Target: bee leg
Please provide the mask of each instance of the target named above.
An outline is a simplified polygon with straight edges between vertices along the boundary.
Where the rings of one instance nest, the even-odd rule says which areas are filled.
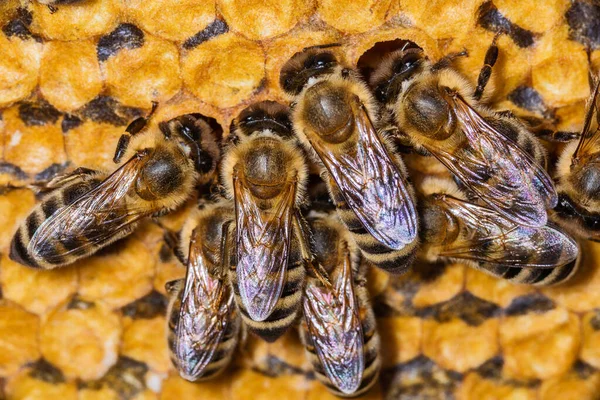
[[[496,34],[491,44],[486,53],[484,60],[484,64],[479,73],[477,86],[473,96],[476,100],[480,100],[491,75],[493,67],[497,61],[498,53],[497,40],[500,34]]]
[[[169,296],[171,296],[175,294],[183,284],[184,283],[184,279],[175,279],[177,280],[172,280],[165,283],[165,290]]]
[[[553,121],[541,118],[533,117],[529,116],[518,118],[510,111],[502,111],[502,115],[517,119],[525,123],[529,131],[535,135],[538,138],[545,141],[553,143],[566,143],[580,138],[580,132],[562,131],[557,131],[554,127]]]
[[[47,6],[50,12],[50,14],[53,14],[58,11],[58,8],[57,7],[50,4],[47,5]]]
[[[460,52],[455,52],[448,54],[440,59],[439,61],[432,66],[432,71],[436,71],[448,68],[455,60],[461,57],[467,57],[468,53],[466,49]]]
[[[118,142],[113,159],[113,162],[118,163],[120,162],[128,147],[132,136],[136,135],[146,127],[148,121],[154,113],[158,105],[158,102],[152,102],[152,107],[150,112],[147,116],[143,117],[139,117],[135,119],[127,126],[125,134],[121,135]]]

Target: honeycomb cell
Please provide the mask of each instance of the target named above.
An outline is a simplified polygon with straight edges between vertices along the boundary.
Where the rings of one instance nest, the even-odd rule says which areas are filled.
[[[537,400],[537,390],[525,387],[516,387],[508,384],[504,384],[486,379],[475,373],[469,373],[465,378],[458,390],[456,392],[456,396],[457,400],[491,400],[502,399]]]
[[[31,2],[30,6],[33,14],[33,20],[31,27],[33,32],[43,37],[50,39],[69,41],[70,40],[83,40],[88,38],[106,33],[112,29],[117,23],[120,11],[120,0],[90,0],[70,4],[58,5],[56,11],[51,10],[47,5],[39,2]]]
[[[125,133],[124,127],[103,123],[98,123],[87,120],[86,121],[78,120],[77,125],[72,128],[69,127],[65,136],[65,144],[66,152],[72,165],[78,167],[84,167],[96,170],[101,170],[109,172],[115,169],[115,164],[113,160],[114,153],[119,137]],[[63,131],[65,131],[65,123],[62,123]]]
[[[582,265],[573,278],[565,283],[557,286],[542,289],[543,293],[559,304],[574,312],[585,312],[597,307],[600,301],[600,268],[596,267],[600,258],[600,244],[589,241],[585,242],[580,242],[581,247]],[[591,266],[586,268],[585,266]]]
[[[45,44],[42,56],[42,61],[40,71],[40,90],[44,97],[56,108],[63,111],[70,111],[80,107],[94,98],[101,92],[103,85],[96,53],[96,46],[90,41],[76,41],[70,42],[52,41]]]
[[[600,368],[600,311],[594,310],[585,314],[582,319],[582,323],[583,337],[580,358],[587,363],[596,368]]]
[[[154,274],[156,261],[153,255],[139,239],[134,236],[115,243],[101,254],[78,262],[80,266],[80,286],[79,293],[86,300],[95,301],[99,300],[114,308],[121,307],[141,297],[152,290],[152,278]]]
[[[314,0],[290,0],[278,1],[270,0],[266,1],[256,0],[249,1],[233,0],[219,0],[218,4],[219,10],[223,15],[229,26],[232,30],[240,33],[253,40],[259,40],[281,35],[292,29],[302,18],[308,16],[308,14],[314,7]]]
[[[231,381],[231,397],[237,399],[252,398],[256,400],[269,400],[275,398],[282,400],[300,400],[305,398],[307,393],[306,386],[306,378],[302,375],[283,375],[275,377],[271,377],[249,370],[245,370],[237,372],[230,377]]]
[[[364,0],[349,2],[342,0],[319,0],[317,10],[318,14],[326,23],[343,32],[348,33],[359,33],[371,30],[381,25],[386,21],[392,0]],[[352,18],[347,17],[352,14]]]
[[[382,368],[389,368],[401,363],[406,362],[414,358],[420,354],[421,350],[423,334],[422,329],[422,320],[417,317],[391,317],[387,318],[377,318],[377,329],[380,335],[385,351],[381,351],[382,361]]]
[[[14,400],[45,400],[50,399],[73,400],[78,400],[77,389],[75,382],[66,382],[62,381],[58,382],[47,381],[33,377],[30,369],[25,369],[17,375],[13,377],[8,381],[6,389],[7,398]]]
[[[99,303],[90,303],[74,300],[51,312],[42,323],[40,337],[40,347],[44,358],[61,369],[65,376],[69,378],[80,378],[84,380],[99,379],[117,361],[121,326],[119,317],[103,304]]]
[[[78,391],[78,400],[118,400],[119,398],[118,394],[113,390],[107,387],[103,387],[99,389],[83,389]]]
[[[19,304],[28,311],[41,315],[55,307],[77,291],[77,270],[72,267],[68,267],[57,269],[50,271],[42,271],[29,268],[12,261],[4,254],[1,260],[2,273],[0,276],[0,281],[2,284],[4,297]]]
[[[220,108],[225,108],[233,106],[250,97],[264,85],[264,68],[265,58],[262,46],[230,32],[203,43],[186,54],[182,61],[182,75],[186,88],[203,101]]]
[[[35,198],[32,190],[22,189],[10,190],[0,194],[0,210],[3,210],[0,214],[0,225],[4,230],[4,234],[0,236],[0,252],[7,252],[13,235],[16,231],[19,225],[26,217],[35,204]]]
[[[189,38],[198,32],[203,30],[215,19],[216,13],[216,0],[168,0],[164,1],[160,0],[124,0],[124,6],[127,16],[133,20],[135,24],[154,35],[173,41],[181,42]]]
[[[26,98],[33,90],[36,86],[38,82],[42,45],[34,40],[22,40],[17,37],[13,37],[9,38],[0,33],[0,47],[2,50],[2,56],[0,59],[0,107],[6,107],[12,103]]]
[[[580,323],[578,317],[561,308],[558,308],[544,313],[531,313],[504,318],[500,324],[499,337],[505,360],[503,374],[507,377],[517,379],[546,379],[558,376],[569,370],[577,357],[580,344]]]
[[[478,325],[471,325],[460,319],[456,319],[442,323],[432,320],[423,320],[423,353],[444,368],[460,372],[464,372],[472,368],[476,368],[495,355],[500,350],[497,338],[498,326],[498,320],[494,318],[485,321]],[[469,349],[469,351],[461,351],[461,349]]]
[[[390,278],[389,274],[375,267],[370,267],[372,268],[368,268],[367,275],[367,287],[371,298],[378,296],[384,292],[387,287],[389,283]]]
[[[559,107],[583,100],[588,98],[590,92],[588,82],[588,66],[587,57],[584,46],[574,41],[565,40],[568,36],[568,30],[566,26],[560,26],[546,33],[539,41],[536,46],[532,62],[532,85],[541,95],[546,103],[552,107]]]
[[[40,355],[38,347],[39,321],[38,317],[23,310],[16,305],[4,300],[0,300],[0,375],[7,376],[16,373],[24,364],[36,360]]]
[[[557,394],[560,394],[560,398],[568,399],[587,400],[593,400],[597,399],[600,392],[600,373],[596,372],[588,376],[579,376],[573,372],[560,377],[549,379],[543,382],[540,388],[539,400],[552,400],[556,399]]]
[[[564,14],[569,6],[570,2],[566,0],[552,0],[548,1],[543,4],[532,2],[523,2],[516,0],[494,0],[494,4],[498,9],[500,13],[513,23],[524,29],[535,32],[543,33],[558,24],[563,23]]]
[[[483,299],[497,304],[503,307],[507,306],[516,298],[534,292],[534,288],[524,285],[517,285],[503,279],[499,279],[472,268],[466,268],[466,289],[476,296]]]
[[[193,383],[180,378],[175,372],[164,381],[160,397],[161,400],[182,399],[188,399],[219,400],[231,398],[231,376],[227,375],[222,375],[204,382]]]
[[[153,100],[160,103],[167,101],[180,90],[181,82],[179,67],[179,55],[177,47],[173,44],[161,39],[156,38],[145,34],[143,46],[139,47],[122,49],[112,56],[103,64],[106,72],[106,85],[111,94],[123,104],[135,107],[150,108]]]
[[[165,318],[163,316],[149,319],[143,319],[125,320],[124,324],[121,354],[134,359],[145,363],[154,371],[165,373],[169,371],[171,367],[165,334],[166,324]],[[164,337],[163,341],[158,339]]]
[[[452,264],[445,266],[438,264],[433,265],[418,265],[415,269],[415,273],[419,273],[423,280],[423,283],[413,297],[413,305],[416,307],[425,307],[451,299],[462,290],[464,281],[465,266],[460,264]],[[424,271],[425,267],[430,270]]]
[[[268,344],[268,353],[273,357],[275,357],[282,362],[294,368],[307,370],[310,369],[310,364],[306,358],[303,349],[303,347],[296,330],[291,329],[273,343]]]
[[[27,174],[39,174],[54,165],[64,164],[66,160],[64,149],[64,141],[59,122],[60,113],[46,102],[40,101],[32,103],[24,102],[3,111],[3,118],[7,135],[4,150],[5,161],[14,164]]]
[[[401,12],[405,14],[413,23],[435,39],[454,38],[460,37],[468,32],[466,31],[475,25],[476,12],[480,2],[479,0],[436,0],[425,2],[418,0],[406,0],[401,2]]]

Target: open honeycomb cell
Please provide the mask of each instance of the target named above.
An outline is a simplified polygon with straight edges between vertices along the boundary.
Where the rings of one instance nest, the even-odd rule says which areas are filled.
[[[271,345],[249,336],[242,340],[231,367],[219,378],[195,384],[180,379],[169,361],[165,337],[166,283],[186,273],[164,244],[165,229],[178,230],[192,204],[160,221],[143,224],[136,233],[95,256],[51,272],[29,270],[8,259],[11,236],[37,200],[31,187],[75,166],[110,170],[117,140],[130,121],[149,112],[153,100],[161,103],[153,121],[167,120],[183,113],[198,112],[214,119],[227,137],[232,119],[251,102],[265,99],[288,100],[278,84],[281,66],[295,53],[312,44],[342,43],[335,51],[351,64],[368,71],[380,50],[412,42],[436,60],[449,53],[466,49],[469,55],[456,62],[466,77],[474,81],[495,33],[504,32],[498,41],[500,54],[486,96],[491,106],[521,114],[551,117],[562,130],[581,128],[589,68],[600,72],[600,4],[594,0],[556,0],[537,2],[506,0],[295,0],[273,1],[204,0],[92,0],[48,6],[34,0],[0,0],[0,398],[16,399],[145,400],[196,399],[310,400],[335,398],[313,377],[296,332],[290,332]],[[379,383],[361,399],[568,399],[591,400],[600,398],[600,244],[582,243],[584,262],[573,281],[557,287],[541,289],[514,285],[458,264],[415,265],[412,272],[397,278],[372,270],[367,277],[382,342],[382,371]],[[407,164],[417,170],[439,175],[441,169],[406,157]]]

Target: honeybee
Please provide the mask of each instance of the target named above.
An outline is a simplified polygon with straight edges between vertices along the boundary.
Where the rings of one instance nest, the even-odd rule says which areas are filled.
[[[370,84],[380,102],[384,103],[392,121],[404,137],[416,150],[433,155],[474,195],[507,218],[521,225],[535,227],[545,226],[547,219],[547,208],[553,208],[557,202],[557,195],[552,181],[543,167],[546,162],[546,153],[540,142],[515,118],[489,110],[479,103],[497,55],[495,39],[486,56],[485,64],[475,90],[459,73],[450,67],[452,59],[462,54],[450,55],[434,64],[417,48],[404,48],[391,53],[374,72],[370,79]]]
[[[484,272],[516,283],[538,285],[547,285],[561,283],[573,276],[578,267],[579,248],[577,242],[552,223],[541,227],[528,227],[516,224],[492,208],[475,204],[463,198],[462,194],[452,181],[427,177],[423,182],[423,191],[426,196],[420,204],[421,230],[423,245],[421,249],[424,258],[433,262],[440,260],[456,260],[467,263]]]
[[[391,152],[388,143],[375,128],[376,116],[373,99],[366,85],[360,81],[356,72],[342,66],[332,52],[320,46],[306,49],[292,57],[281,71],[280,85],[290,95],[296,97],[292,117],[294,129],[304,146],[324,166],[324,177],[339,215],[367,260],[379,267],[394,273],[402,273],[411,265],[417,246],[417,219],[412,188],[407,184],[405,168],[401,160]]]
[[[201,210],[196,211],[185,223],[181,232],[180,252],[186,255],[187,272],[185,279],[168,282],[166,286],[171,297],[167,313],[168,329],[168,343],[171,359],[182,378],[192,381],[213,377],[222,372],[230,362],[236,347],[241,323],[227,276],[230,253],[230,230],[233,226],[233,206],[227,201],[206,206]]]
[[[230,278],[242,317],[249,330],[271,343],[284,333],[294,321],[299,310],[305,275],[306,262],[310,259],[310,251],[306,239],[306,226],[297,208],[303,202],[307,175],[305,160],[293,137],[287,107],[271,101],[264,101],[250,106],[241,112],[232,125],[234,134],[231,147],[226,154],[222,166],[222,176],[227,195],[234,200],[236,221],[235,238],[236,258],[230,270]]]
[[[330,391],[339,396],[357,396],[367,391],[377,380],[381,366],[380,355],[380,341],[376,326],[376,321],[369,299],[364,272],[359,270],[359,251],[345,237],[345,229],[335,216],[312,212],[308,219],[314,243],[313,249],[316,260],[321,268],[308,273],[303,301],[304,319],[300,328],[300,336],[317,377]]]
[[[559,159],[556,170],[557,179],[558,205],[554,208],[556,220],[568,230],[579,236],[596,241],[600,241],[600,122],[600,78],[597,78],[589,100],[583,128],[579,140],[571,143],[565,147]]]
[[[115,162],[120,164],[116,171],[109,173],[80,168],[69,174],[57,177],[47,184],[46,189],[50,191],[19,227],[11,243],[10,257],[21,264],[35,268],[51,269],[69,264],[81,258],[91,255],[100,249],[130,234],[144,217],[162,215],[182,204],[192,192],[196,183],[204,181],[214,174],[220,153],[214,137],[214,133],[198,114],[188,114],[159,124],[160,132],[150,131],[137,135],[146,126],[146,118],[140,118],[133,121],[119,141],[115,154]],[[121,163],[124,154],[130,154],[128,160]],[[132,135],[133,143],[129,146]]]

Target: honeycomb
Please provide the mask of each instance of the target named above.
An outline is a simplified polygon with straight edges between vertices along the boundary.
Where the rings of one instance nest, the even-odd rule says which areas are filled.
[[[588,91],[588,70],[600,68],[600,3],[596,0],[547,0],[541,3],[510,0],[278,0],[90,0],[51,6],[24,0],[0,1],[0,153],[0,398],[17,399],[322,399],[333,398],[314,378],[294,330],[272,345],[248,336],[240,347],[233,366],[216,380],[195,384],[180,379],[169,362],[164,334],[166,301],[164,283],[185,274],[164,243],[164,227],[179,227],[186,211],[177,212],[161,223],[147,222],[126,240],[70,267],[40,272],[23,267],[8,259],[8,244],[18,225],[37,201],[30,186],[76,166],[110,170],[116,141],[130,120],[147,112],[153,100],[160,103],[155,120],[164,120],[186,112],[199,112],[216,120],[227,132],[233,117],[251,102],[267,99],[286,101],[278,83],[279,69],[293,54],[310,45],[341,42],[348,61],[354,65],[376,44],[401,39],[416,42],[433,60],[453,51],[468,50],[469,56],[458,61],[458,69],[474,81],[496,31],[504,34],[498,40],[500,55],[491,80],[493,107],[552,119],[563,130],[580,130]],[[461,265],[416,265],[409,274],[395,278],[376,271],[370,272],[369,283],[382,341],[383,367],[379,383],[363,399],[600,399],[600,244],[582,243],[583,266],[572,282],[557,287],[538,289],[510,284]]]

